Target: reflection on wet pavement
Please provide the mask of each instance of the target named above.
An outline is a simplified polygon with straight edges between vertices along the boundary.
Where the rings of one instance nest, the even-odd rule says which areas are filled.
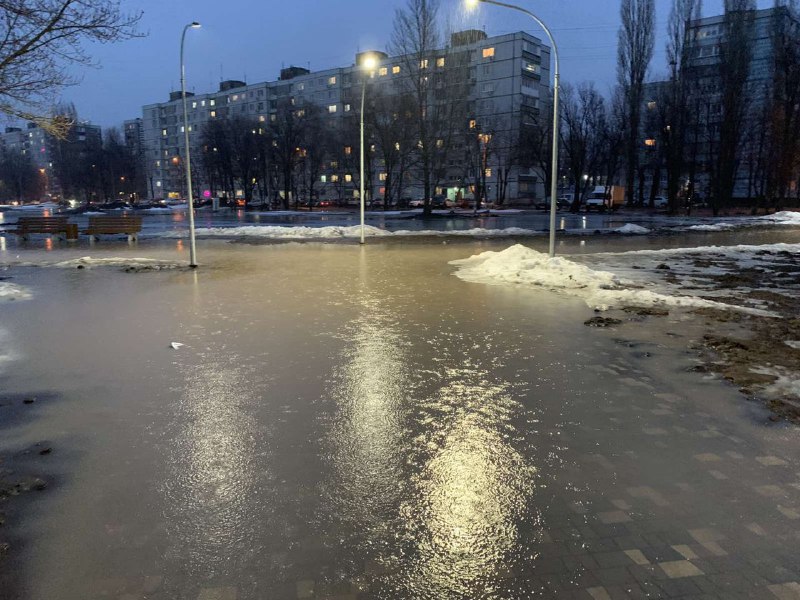
[[[684,347],[702,333],[676,312],[667,323],[683,337],[668,337],[644,322],[616,332],[585,328],[588,309],[582,301],[539,290],[469,284],[454,277],[447,261],[464,256],[464,249],[440,245],[390,246],[269,246],[250,248],[219,244],[205,252],[211,266],[195,273],[175,272],[136,274],[19,270],[17,281],[32,290],[35,299],[9,308],[9,337],[44,365],[69,364],[75,375],[61,402],[24,431],[32,439],[62,431],[55,443],[75,446],[78,460],[66,469],[68,481],[35,507],[35,543],[25,549],[28,597],[223,600],[274,598],[548,598],[795,597],[800,586],[800,476],[795,461],[800,440],[795,429],[771,426],[731,388],[687,369],[694,363]],[[64,372],[36,366],[31,374],[56,389]],[[67,340],[85,329],[94,341],[77,357]],[[116,339],[126,339],[124,353],[113,350]],[[171,351],[170,340],[187,344]]]

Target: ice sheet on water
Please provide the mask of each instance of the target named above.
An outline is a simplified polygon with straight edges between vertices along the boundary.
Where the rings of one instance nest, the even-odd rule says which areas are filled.
[[[14,347],[9,333],[4,329],[0,328],[0,374],[4,373],[10,364],[19,359],[19,357]]]
[[[652,231],[650,229],[631,223],[627,223],[627,224],[619,228],[613,230],[614,232],[622,234],[632,234],[641,235],[650,233]]]
[[[326,226],[320,227],[298,226],[249,226],[202,228],[196,230],[197,237],[250,238],[308,240],[356,239],[362,234],[360,225],[353,226]],[[365,224],[365,237],[423,237],[427,236],[486,237],[504,237],[542,235],[542,232],[529,229],[514,227],[503,229],[493,229],[479,228],[443,231],[433,230],[408,230],[390,231]],[[186,232],[165,232],[161,237],[181,238],[186,236]]]
[[[117,267],[148,270],[166,270],[186,267],[186,262],[130,257],[132,258],[120,257],[94,258],[89,256],[61,261],[29,261],[6,263],[7,266],[22,267],[78,268],[109,267]]]
[[[30,292],[24,287],[10,282],[0,281],[0,302],[29,299],[31,296]]]
[[[636,271],[618,260],[616,271],[613,264],[595,260],[594,269],[577,261],[588,257],[551,257],[518,244],[499,252],[490,251],[449,263],[459,268],[455,275],[467,281],[492,284],[505,283],[525,284],[563,292],[583,298],[589,306],[605,309],[624,306],[661,307],[699,307],[723,309],[733,309],[764,316],[775,316],[772,312],[753,306],[736,306],[699,297],[678,285],[658,285],[659,281],[649,273]],[[623,253],[609,256],[618,257],[637,253]]]

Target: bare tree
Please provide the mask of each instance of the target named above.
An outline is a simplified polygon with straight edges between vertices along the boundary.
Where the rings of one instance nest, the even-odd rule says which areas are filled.
[[[723,204],[729,203],[733,196],[741,155],[741,148],[748,105],[746,89],[751,61],[755,4],[755,0],[725,0],[724,26],[725,34],[720,46],[719,84],[720,102],[719,134],[711,172],[711,182],[713,194],[711,206],[715,216]]]
[[[44,190],[43,181],[41,177],[29,155],[16,150],[4,149],[0,153],[0,199],[17,201],[21,202],[38,200]]]
[[[626,185],[629,204],[634,202],[634,183],[637,170],[640,145],[639,136],[644,81],[653,55],[655,36],[655,11],[654,0],[622,0],[620,9],[621,25],[618,36],[618,62],[617,66],[619,83],[625,94],[626,116]]]
[[[667,58],[671,68],[668,92],[660,99],[660,104],[666,107],[663,142],[667,180],[667,194],[670,214],[674,214],[678,211],[680,202],[678,197],[681,186],[681,177],[685,174],[686,160],[686,146],[697,115],[690,110],[689,93],[695,79],[694,71],[690,67],[691,44],[689,38],[689,23],[701,17],[702,0],[673,0],[668,25]]]
[[[367,112],[373,137],[375,141],[383,176],[384,191],[383,200],[384,209],[388,209],[393,200],[399,200],[402,192],[403,177],[415,147],[415,142],[411,127],[413,115],[413,98],[406,94],[387,94],[376,90],[370,96],[370,104]]]
[[[760,131],[769,130],[769,153],[768,194],[771,206],[777,208],[788,199],[791,183],[797,175],[800,161],[800,45],[796,33],[791,29],[798,19],[798,6],[794,0],[788,2],[777,0],[773,15],[772,36],[773,53],[772,94],[769,105],[767,127],[762,127]]]
[[[49,108],[53,99],[62,88],[76,83],[76,79],[68,74],[67,67],[74,65],[93,65],[86,49],[87,42],[111,43],[137,36],[136,26],[141,17],[141,13],[131,15],[122,13],[119,0],[0,0],[0,112],[10,116],[34,122],[56,136],[65,136],[68,128],[61,115],[50,115]]]
[[[567,83],[562,89],[564,100],[562,112],[562,126],[561,135],[569,169],[572,175],[576,202],[585,194],[589,181],[583,178],[583,174],[596,175],[603,155],[602,139],[606,117],[605,102],[592,83],[582,83],[577,89]]]

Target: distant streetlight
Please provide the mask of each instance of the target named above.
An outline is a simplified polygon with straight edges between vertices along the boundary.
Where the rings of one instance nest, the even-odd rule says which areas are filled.
[[[190,226],[190,268],[197,268],[195,238],[194,211],[192,192],[191,170],[190,163],[190,155],[189,132],[185,82],[184,45],[186,31],[191,28],[196,29],[201,27],[200,23],[195,21],[185,26],[182,33],[181,40],[180,56],[181,78],[181,87],[183,110],[184,130],[185,152],[186,156],[185,167],[188,197],[189,224]]]
[[[368,75],[374,71],[378,63],[377,58],[373,55],[366,55],[362,58],[361,67],[364,72],[362,75],[362,91],[361,102],[360,125],[360,224],[361,228],[360,239],[360,244],[365,244],[365,184],[364,180],[365,172],[365,156],[364,141],[365,121],[364,117],[365,105],[366,86]]]
[[[555,256],[555,232],[557,203],[556,199],[557,189],[558,165],[559,86],[559,61],[556,43],[548,27],[535,15],[529,11],[520,7],[495,0],[465,0],[468,7],[474,8],[481,2],[511,9],[525,14],[534,20],[545,32],[549,39],[553,51],[554,63],[554,84],[553,129],[552,152],[550,226],[549,257]]]

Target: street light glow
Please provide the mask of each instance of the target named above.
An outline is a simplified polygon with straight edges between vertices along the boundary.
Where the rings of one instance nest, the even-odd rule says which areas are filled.
[[[481,0],[465,0],[465,4],[468,10],[472,10],[476,9],[480,1]]]
[[[373,55],[368,55],[363,58],[362,62],[362,66],[365,70],[369,71],[373,71],[377,68],[378,62],[377,58]]]

